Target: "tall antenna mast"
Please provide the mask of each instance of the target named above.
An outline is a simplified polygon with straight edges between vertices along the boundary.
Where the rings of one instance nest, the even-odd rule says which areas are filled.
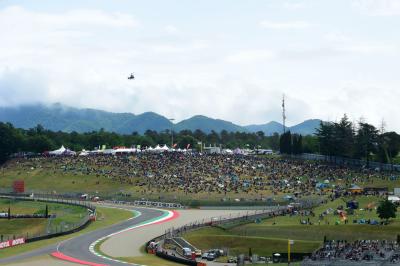
[[[283,133],[287,132],[286,131],[286,127],[285,125],[286,119],[285,104],[285,96],[283,93],[282,104],[282,112],[283,128]]]

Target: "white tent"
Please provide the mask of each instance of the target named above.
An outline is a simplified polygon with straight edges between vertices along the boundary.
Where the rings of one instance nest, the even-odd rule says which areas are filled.
[[[115,154],[116,153],[135,153],[137,150],[134,148],[117,148],[119,149],[115,149],[113,153]]]
[[[79,156],[88,156],[89,154],[89,152],[84,149],[79,153]]]
[[[167,145],[165,144],[163,144],[165,145],[160,148],[164,151],[168,151],[169,149]]]
[[[50,155],[62,155],[66,150],[64,146],[62,144],[61,148],[56,150],[52,151],[49,152]]]
[[[155,152],[162,152],[167,151],[170,149],[166,146],[168,145],[163,145],[162,147],[159,145],[157,145],[154,149]]]
[[[393,203],[395,203],[400,202],[400,198],[397,196],[388,196],[388,200],[392,202]]]
[[[50,151],[49,154],[52,155],[58,156],[63,155],[76,155],[76,152],[72,151],[68,149],[66,149],[62,144],[61,148],[53,151]]]
[[[225,149],[224,148],[223,153],[229,154],[233,154],[233,151],[230,149]]]

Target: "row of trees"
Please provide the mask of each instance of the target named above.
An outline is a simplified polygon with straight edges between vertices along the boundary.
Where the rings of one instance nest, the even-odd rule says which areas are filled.
[[[135,132],[128,135],[123,135],[111,132],[107,132],[103,130],[85,133],[80,133],[74,132],[68,133],[60,131],[56,132],[44,129],[40,124],[34,128],[27,130],[15,128],[10,123],[0,123],[0,162],[5,161],[9,155],[18,152],[26,151],[39,153],[56,149],[63,145],[73,150],[78,151],[85,149],[90,150],[102,145],[109,147],[122,146],[130,147],[134,145],[140,145],[143,147],[154,146],[158,144],[164,144],[171,145],[172,140],[170,131],[159,132],[147,130],[143,136]],[[185,148],[189,145],[193,148],[199,148],[198,142],[200,142],[206,145],[215,145],[233,149],[238,147],[256,149],[279,149],[279,135],[265,136],[263,132],[252,133],[240,132],[232,132],[222,131],[219,133],[213,131],[208,134],[199,130],[193,132],[189,130],[184,130],[180,132],[173,132],[174,144],[181,148]]]
[[[284,154],[295,154],[295,155],[303,153],[303,143],[302,139],[303,139],[302,135],[297,134],[293,134],[289,131],[287,131],[280,136],[280,152]]]
[[[400,150],[400,135],[394,132],[384,132],[365,122],[351,123],[346,115],[338,122],[322,122],[315,135],[302,136],[297,134],[293,134],[289,131],[281,135],[276,133],[271,136],[267,136],[261,131],[255,133],[239,132],[229,132],[224,130],[219,133],[213,131],[206,133],[200,130],[190,131],[173,132],[174,144],[181,148],[186,148],[188,144],[193,148],[199,148],[198,142],[208,145],[215,145],[233,149],[237,147],[256,149],[271,149],[286,154],[317,153],[329,156],[336,156],[369,160],[373,159],[386,163],[393,163]],[[56,149],[63,145],[73,150],[92,149],[101,145],[106,145],[107,147],[122,146],[130,147],[134,145],[139,145],[143,147],[154,146],[158,144],[164,144],[171,145],[171,131],[158,132],[149,130],[143,135],[134,132],[128,136],[102,130],[85,133],[72,132],[68,133],[60,131],[56,132],[45,129],[40,125],[28,130],[14,128],[10,123],[0,123],[0,162],[5,161],[10,154],[23,151],[40,152]]]
[[[363,159],[369,161],[373,158],[384,163],[393,163],[394,158],[398,155],[400,148],[400,136],[395,132],[385,132],[383,127],[379,130],[372,125],[361,121],[354,125],[345,114],[339,122],[323,122],[317,130],[316,135],[318,139],[319,149],[318,153],[330,156],[338,156],[350,158]]]

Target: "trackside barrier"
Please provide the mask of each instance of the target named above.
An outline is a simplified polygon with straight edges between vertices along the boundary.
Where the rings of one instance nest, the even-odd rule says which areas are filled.
[[[83,229],[91,223],[96,214],[96,207],[93,205],[87,202],[69,199],[65,199],[60,197],[56,197],[53,195],[44,195],[48,197],[40,197],[37,195],[34,196],[27,194],[0,193],[0,198],[15,200],[26,201],[35,201],[53,203],[57,203],[76,206],[80,206],[85,208],[88,210],[86,215],[81,218],[79,222],[71,224],[67,224],[63,226],[48,226],[45,232],[37,234],[31,235],[18,236],[17,238],[24,238],[25,242],[32,242],[40,240],[47,239],[59,236],[70,234],[79,231]],[[12,239],[16,239],[16,235],[12,235]],[[52,218],[48,218],[49,224]],[[9,235],[7,240],[11,240]],[[3,238],[3,234],[1,237]]]
[[[192,266],[196,266],[198,265],[197,261],[187,259],[174,255],[174,253],[170,254],[169,254],[165,251],[156,251],[156,256],[160,257],[167,260],[182,264]]]
[[[287,157],[294,159],[306,160],[321,161],[337,165],[345,165],[357,167],[367,167],[373,169],[380,169],[386,171],[391,171],[400,172],[400,165],[391,164],[387,164],[371,161],[368,162],[364,160],[354,159],[337,156],[332,156],[316,154],[304,153],[297,155],[284,155]]]

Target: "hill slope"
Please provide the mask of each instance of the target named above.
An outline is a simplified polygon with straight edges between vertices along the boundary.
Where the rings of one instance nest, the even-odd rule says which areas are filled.
[[[24,128],[31,128],[39,124],[48,129],[55,131],[61,131],[70,132],[74,131],[79,132],[87,132],[101,129],[102,128],[107,131],[115,132],[125,134],[129,134],[135,131],[142,134],[148,129],[160,131],[171,128],[171,122],[164,117],[155,113],[149,112],[138,115],[127,113],[114,113],[93,109],[80,109],[64,106],[59,104],[55,104],[50,106],[40,105],[28,105],[15,108],[8,108],[0,107],[0,121],[12,123],[15,127]]]
[[[28,129],[40,124],[45,128],[55,131],[61,131],[70,132],[75,131],[80,133],[100,130],[102,128],[107,131],[123,134],[130,134],[135,131],[142,135],[146,130],[162,131],[169,130],[173,127],[173,131],[180,131],[186,129],[194,131],[199,129],[207,133],[214,131],[218,133],[224,130],[231,132],[253,132],[262,131],[267,135],[271,135],[276,132],[281,134],[283,130],[282,124],[274,121],[265,124],[257,125],[241,126],[225,120],[215,119],[200,115],[194,116],[188,119],[183,120],[176,124],[172,124],[166,117],[153,112],[148,112],[137,115],[130,113],[115,113],[92,109],[81,109],[65,106],[60,104],[46,105],[36,104],[38,105],[26,105],[18,107],[0,107],[0,121],[12,123],[15,127]],[[294,133],[307,134],[313,134],[321,121],[317,118],[312,120],[307,120],[295,126],[286,128]]]
[[[316,128],[318,128],[321,121],[322,120],[316,119],[309,119],[311,120],[306,120],[303,122],[299,124],[289,127],[285,127],[286,130],[290,130],[293,134],[294,133],[305,135],[311,135],[315,133],[316,132]],[[271,121],[271,122],[265,124],[255,125],[249,125],[244,127],[250,132],[253,132],[262,131],[267,135],[271,135],[275,133],[279,133],[279,134],[283,133],[283,125],[280,123],[275,121]]]
[[[215,119],[200,115],[197,115],[185,120],[183,120],[175,125],[174,128],[175,131],[178,131],[186,129],[194,131],[197,129],[201,129],[203,132],[210,133],[212,130],[218,133],[224,130],[229,132],[233,132],[240,131],[240,132],[247,131],[247,129],[241,126],[235,124],[231,122],[219,119]]]

